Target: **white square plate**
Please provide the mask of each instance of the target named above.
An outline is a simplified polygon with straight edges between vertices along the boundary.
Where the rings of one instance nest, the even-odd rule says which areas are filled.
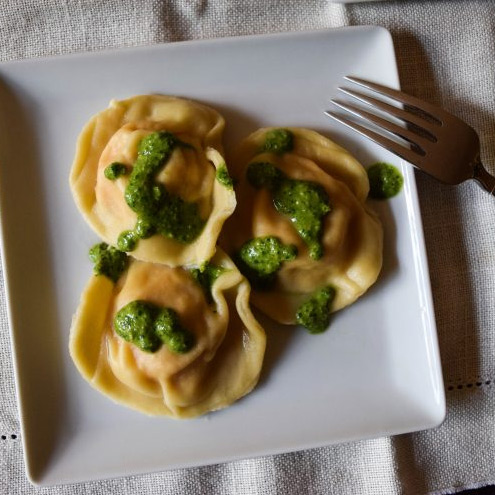
[[[413,431],[438,425],[444,418],[445,404],[429,281],[414,177],[411,167],[328,119],[323,113],[347,73],[398,88],[398,79],[391,36],[381,27],[359,27],[323,31],[191,42],[0,64],[0,191],[3,237],[3,256],[27,474],[33,482],[44,485],[103,478],[205,464],[314,447],[339,442]],[[70,359],[67,348],[71,318],[92,269],[86,251],[97,239],[75,207],[67,182],[78,133],[91,115],[106,107],[110,99],[153,92],[183,96],[205,102],[221,111],[227,120],[226,147],[260,126],[298,126],[312,128],[334,138],[367,165],[382,159],[398,166],[406,177],[403,193],[388,202],[375,204],[385,226],[385,265],[378,283],[354,305],[334,316],[330,331],[315,337],[300,329],[282,328],[265,321],[269,345],[261,381],[255,391],[228,409],[194,420],[153,419],[119,406],[96,392],[80,377]]]

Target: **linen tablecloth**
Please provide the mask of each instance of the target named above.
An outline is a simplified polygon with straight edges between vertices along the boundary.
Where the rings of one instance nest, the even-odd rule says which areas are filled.
[[[463,488],[495,483],[495,298],[495,199],[471,182],[450,189],[419,173],[417,177],[435,307],[447,397],[447,418],[442,426],[428,431],[212,466],[61,487],[35,488],[25,478],[14,385],[4,289],[0,287],[0,493],[107,494],[316,494],[397,494],[452,493]],[[369,24],[385,26],[392,32],[403,90],[440,105],[460,116],[480,132],[484,165],[495,174],[495,0],[456,0],[394,1],[340,5],[323,0],[254,0],[246,2],[223,0],[114,0],[3,0],[0,10],[0,61],[193,39]]]

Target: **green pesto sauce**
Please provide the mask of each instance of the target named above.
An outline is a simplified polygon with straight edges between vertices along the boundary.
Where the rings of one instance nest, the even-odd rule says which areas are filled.
[[[225,187],[230,190],[232,190],[234,185],[233,180],[230,176],[227,168],[226,165],[222,165],[217,169],[216,174],[216,180]]]
[[[122,231],[117,240],[117,246],[120,251],[129,252],[134,250],[136,246],[139,239],[135,231],[131,230]]]
[[[242,245],[236,256],[237,263],[240,270],[253,285],[257,289],[268,288],[274,281],[276,273],[280,268],[283,261],[290,261],[295,259],[297,255],[297,248],[293,245],[285,245],[276,237],[269,236],[255,238],[248,241]]]
[[[190,243],[196,239],[203,229],[205,221],[200,218],[198,204],[184,201],[180,197],[167,194],[163,207],[156,212],[156,217],[147,217],[147,220],[154,223],[157,232],[163,236],[184,244]]]
[[[369,197],[375,199],[388,199],[398,194],[402,188],[403,184],[403,176],[397,168],[390,164],[381,162],[372,165],[367,170],[370,186]]]
[[[135,345],[143,351],[153,353],[159,350],[164,343],[171,351],[177,353],[186,353],[194,346],[194,335],[181,325],[177,313],[169,308],[160,308],[150,303],[137,300],[129,303],[118,311],[114,319],[114,328],[116,333],[125,340]]]
[[[323,248],[320,241],[322,232],[323,217],[330,211],[329,201],[328,196],[323,188],[318,184],[306,181],[286,179],[281,182],[279,187],[273,191],[273,201],[276,209],[280,212],[288,216],[297,231],[309,249],[310,258],[319,259],[323,254]]]
[[[321,237],[323,229],[323,219],[331,210],[327,193],[319,184],[308,181],[290,179],[272,164],[265,162],[254,162],[248,165],[247,178],[254,188],[266,188],[271,191],[275,208],[281,213],[287,216],[300,236],[308,247],[311,259],[319,259],[323,254],[323,247],[321,243]]]
[[[291,151],[293,148],[293,134],[289,130],[283,129],[274,129],[267,132],[265,136],[265,141],[263,146],[262,151],[268,152],[272,152],[278,154],[282,154]]]
[[[195,268],[190,271],[191,275],[194,279],[202,288],[208,303],[214,302],[213,301],[211,290],[212,287],[217,278],[225,271],[225,267],[218,266],[211,263],[207,262],[199,268]]]
[[[114,282],[116,282],[127,267],[128,259],[125,253],[111,246],[109,246],[105,243],[100,243],[93,246],[89,251],[89,257],[94,265],[93,269],[95,274],[105,276]]]
[[[192,242],[200,233],[204,227],[205,221],[200,218],[198,204],[187,202],[179,197],[168,192],[164,186],[155,181],[155,177],[166,164],[176,146],[191,146],[182,142],[169,132],[162,131],[152,133],[141,140],[138,146],[138,153],[124,194],[126,202],[137,215],[138,219],[134,230],[123,232],[119,238],[122,243],[122,250],[132,251],[136,246],[139,239],[145,239],[157,233],[163,236],[185,244]]]
[[[326,287],[315,292],[309,300],[308,300],[300,306],[296,314],[296,322],[308,329],[311,334],[316,334],[324,332],[328,327],[330,320],[331,305],[335,296],[335,289],[332,287]]]
[[[157,351],[161,347],[162,342],[154,331],[154,324],[156,308],[152,305],[143,301],[132,301],[118,311],[114,319],[114,328],[116,333],[125,340],[135,345],[143,351],[152,353]]]
[[[166,346],[173,352],[182,354],[191,350],[194,345],[194,335],[183,327],[180,323],[179,318],[176,312],[169,308],[164,308],[159,311],[154,323],[154,329],[155,333]]]
[[[104,170],[104,175],[107,179],[111,180],[115,180],[119,177],[128,173],[128,169],[126,165],[119,162],[114,162],[107,166]]]
[[[143,239],[149,238],[156,233],[155,227],[152,221],[143,217],[139,217],[137,221],[135,226],[134,231],[138,238]]]
[[[258,189],[265,188],[271,191],[277,189],[285,176],[284,176],[283,172],[270,163],[266,162],[251,162],[247,169],[246,176],[248,181],[254,188]]]

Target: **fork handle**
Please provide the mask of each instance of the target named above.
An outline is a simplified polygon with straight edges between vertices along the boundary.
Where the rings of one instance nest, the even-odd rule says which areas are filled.
[[[475,163],[474,168],[474,173],[473,178],[486,190],[491,194],[495,196],[495,177],[488,173],[482,164],[480,158],[478,158]]]

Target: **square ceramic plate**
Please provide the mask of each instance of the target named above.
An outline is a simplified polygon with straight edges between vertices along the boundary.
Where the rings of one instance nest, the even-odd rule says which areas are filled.
[[[444,417],[445,407],[432,303],[415,182],[411,167],[328,119],[323,113],[347,73],[399,87],[392,40],[387,30],[373,26],[334,30],[192,42],[2,64],[0,68],[0,185],[4,264],[27,476],[34,482],[43,485],[71,482],[222,462],[242,458],[291,451],[358,439],[408,432],[438,425]],[[75,207],[67,182],[78,133],[90,116],[106,107],[110,99],[154,92],[197,99],[218,109],[227,118],[226,147],[261,126],[298,126],[312,128],[329,136],[352,151],[365,166],[381,159],[396,164],[404,173],[405,185],[400,195],[388,202],[374,204],[385,225],[385,265],[378,283],[354,305],[334,316],[330,331],[315,337],[300,329],[282,328],[264,320],[269,339],[266,360],[259,387],[230,408],[193,420],[150,418],[115,404],[83,382],[68,355],[68,338],[72,315],[91,272],[87,249],[98,240]]]

